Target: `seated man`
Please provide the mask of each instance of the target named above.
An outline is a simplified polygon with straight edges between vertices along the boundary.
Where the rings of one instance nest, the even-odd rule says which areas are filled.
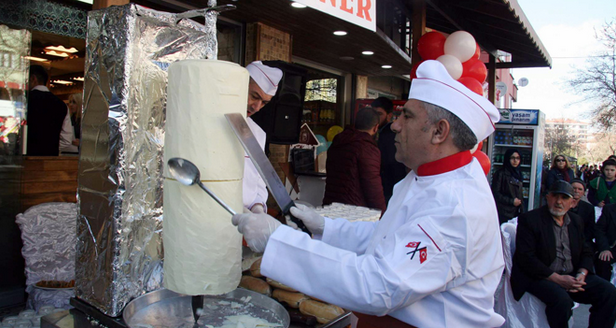
[[[612,271],[612,264],[616,261],[614,257],[616,253],[616,204],[611,204],[603,207],[601,216],[595,226],[595,235],[598,252],[598,257],[595,262],[596,274],[608,281],[611,279]]]
[[[547,198],[547,206],[522,214],[518,220],[516,243],[511,280],[512,289],[515,299],[519,301],[525,292],[529,292],[547,305],[545,311],[550,328],[567,327],[574,301],[579,303],[592,304],[590,311],[589,327],[614,327],[616,320],[616,288],[608,282],[592,274],[592,253],[585,240],[581,218],[573,213],[568,213],[573,199],[573,188],[567,181],[556,181],[550,188]]]
[[[581,218],[584,225],[584,233],[586,241],[590,247],[593,254],[596,250],[595,244],[593,240],[595,237],[594,233],[595,225],[595,209],[590,203],[583,200],[586,189],[586,185],[583,180],[575,178],[577,179],[572,179],[571,184],[574,192],[573,196],[572,205],[570,212],[576,214]]]

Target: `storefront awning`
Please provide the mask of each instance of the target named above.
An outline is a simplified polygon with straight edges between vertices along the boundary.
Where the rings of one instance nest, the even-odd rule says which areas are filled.
[[[551,67],[553,61],[516,0],[426,0],[427,4],[426,23],[427,27],[446,33],[450,33],[460,30],[466,30],[472,34],[483,49],[495,55],[497,50],[504,51],[512,55],[511,62],[497,64],[497,68],[546,67]],[[410,5],[412,0],[404,1]]]
[[[238,6],[236,10],[222,12],[221,17],[248,23],[259,22],[288,33],[292,35],[292,55],[303,59],[334,68],[338,71],[370,76],[398,76],[409,75],[411,67],[411,57],[378,28],[376,33],[310,8],[299,9],[291,7],[291,1],[269,0],[219,0],[218,5],[231,4]],[[496,68],[519,67],[540,67],[551,66],[551,59],[523,12],[515,0],[425,0],[427,4],[426,27],[446,33],[451,33],[458,30],[465,30],[473,34],[482,48],[496,56],[498,49],[511,54],[512,61],[507,63],[498,63]],[[147,3],[156,3],[182,10],[204,7],[202,0],[146,0]],[[401,14],[411,15],[414,0],[378,0],[402,8]],[[338,30],[347,31],[347,36],[334,36],[333,32]],[[362,51],[374,51],[372,56],[362,55]],[[392,65],[389,69],[382,68],[383,65]],[[412,22],[407,26],[409,35]]]

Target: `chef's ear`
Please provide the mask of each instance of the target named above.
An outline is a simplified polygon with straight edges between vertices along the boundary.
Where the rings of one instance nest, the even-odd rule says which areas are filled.
[[[450,124],[447,120],[443,119],[441,119],[433,126],[432,143],[435,144],[440,144],[444,142],[449,137],[450,133]]]

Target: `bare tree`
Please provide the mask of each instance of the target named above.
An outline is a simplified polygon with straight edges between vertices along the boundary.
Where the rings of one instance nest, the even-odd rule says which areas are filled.
[[[601,30],[596,33],[596,38],[604,45],[604,50],[596,55],[589,58],[586,62],[586,68],[576,70],[574,79],[568,81],[570,86],[577,92],[583,95],[585,99],[596,103],[596,107],[590,113],[595,126],[603,131],[613,131],[616,127],[616,18],[611,21],[604,24]]]
[[[544,160],[550,160],[553,156],[560,155],[565,155],[575,157],[574,149],[573,144],[574,146],[575,139],[569,132],[564,125],[560,124],[556,124],[553,128],[546,129],[544,142],[545,148]]]

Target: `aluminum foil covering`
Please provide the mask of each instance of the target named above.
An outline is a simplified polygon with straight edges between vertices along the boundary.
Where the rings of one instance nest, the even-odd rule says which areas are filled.
[[[189,19],[177,20],[174,14],[159,12],[130,4],[89,12],[86,45],[85,81],[78,197],[80,211],[77,226],[76,296],[111,316],[118,316],[131,298],[162,287],[162,262],[163,258],[162,237],[162,178],[167,69],[169,64],[178,60],[207,58],[208,53],[216,53],[215,22],[206,20],[211,26],[204,26]]]
[[[38,310],[40,306],[49,304],[58,307],[68,307],[70,297],[74,296],[73,289],[63,289],[47,290],[34,287],[38,281],[63,281],[68,282],[75,279],[75,246],[77,239],[75,233],[75,229],[78,210],[76,203],[45,203],[31,207],[26,211],[17,215],[16,222],[20,228],[23,243],[22,254],[25,260],[26,286],[26,291],[29,295],[27,306]]]

